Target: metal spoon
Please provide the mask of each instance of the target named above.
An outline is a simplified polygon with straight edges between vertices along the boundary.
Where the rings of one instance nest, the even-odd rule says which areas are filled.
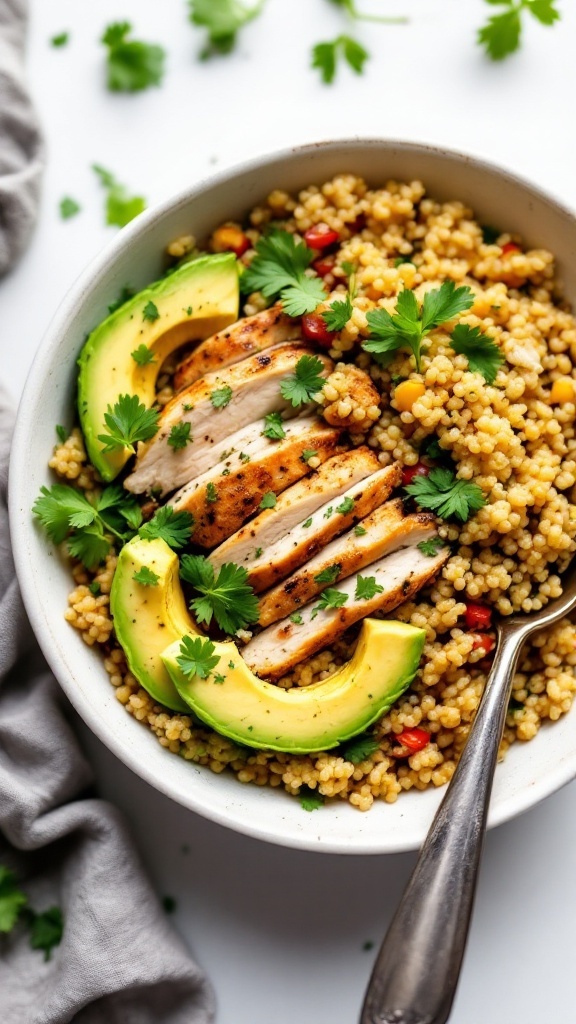
[[[538,612],[528,616],[516,615],[501,621],[497,627],[498,643],[493,664],[477,714],[462,756],[440,807],[434,819],[411,878],[383,942],[371,976],[359,1024],[445,1024],[449,1016],[456,990],[469,929],[495,766],[520,648],[529,635],[556,622],[576,608],[576,566],[563,581],[563,595]]]

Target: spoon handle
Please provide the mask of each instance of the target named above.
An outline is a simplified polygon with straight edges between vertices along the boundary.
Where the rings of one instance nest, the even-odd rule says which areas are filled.
[[[444,1024],[448,1019],[457,985],[471,917],[489,802],[499,745],[504,726],[513,675],[522,643],[528,631],[503,629],[480,706],[463,753],[446,794],[433,822],[411,878],[381,947],[367,991],[360,1024]]]

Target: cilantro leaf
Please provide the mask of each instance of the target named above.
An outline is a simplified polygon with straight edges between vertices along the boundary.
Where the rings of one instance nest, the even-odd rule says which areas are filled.
[[[180,422],[172,426],[168,437],[167,444],[175,451],[185,448],[187,444],[193,441],[191,434],[191,422]]]
[[[225,54],[230,52],[236,44],[238,31],[247,23],[261,14],[265,0],[260,0],[248,6],[239,0],[189,0],[190,12],[190,21],[197,26],[204,27],[208,30],[208,43],[200,56],[205,59],[214,53]]]
[[[339,752],[344,759],[354,764],[358,764],[367,759],[380,748],[380,743],[371,734],[364,734],[355,738],[343,746]]]
[[[377,584],[375,576],[365,577],[358,573],[355,594],[355,600],[370,600],[378,594],[382,593],[384,589],[381,585]]]
[[[65,220],[70,218],[76,215],[80,212],[81,208],[79,204],[75,200],[67,196],[60,201],[59,207],[61,218]]]
[[[232,398],[233,392],[232,388],[228,385],[225,385],[220,388],[218,388],[211,392],[210,399],[213,408],[217,409],[224,408],[228,405]]]
[[[133,580],[144,586],[157,586],[160,576],[146,566],[142,566],[138,571],[133,574]]]
[[[296,612],[294,612],[289,615],[290,620],[293,624],[300,625],[304,622],[301,614]]]
[[[267,491],[263,496],[258,507],[262,510],[271,509],[275,507],[277,503],[277,499],[276,494],[272,491]]]
[[[366,535],[367,532],[365,528],[359,524],[355,526],[354,530],[354,534],[357,536],[361,536]]]
[[[456,353],[465,355],[468,360],[470,370],[481,374],[489,385],[494,383],[498,371],[504,361],[504,357],[501,351],[492,338],[482,333],[478,327],[471,328],[467,325],[459,324],[455,328],[451,335],[451,346]]]
[[[103,452],[110,452],[127,448],[134,454],[136,442],[149,440],[157,433],[158,427],[159,412],[153,409],[147,409],[145,405],[140,402],[138,395],[127,395],[119,395],[118,400],[113,407],[109,406],[103,417],[110,433],[98,435],[98,439],[104,444]]]
[[[525,5],[526,9],[544,25],[549,26],[553,25],[556,21],[560,19],[560,14],[556,9],[554,5],[557,0],[526,0]]]
[[[32,949],[44,951],[44,961],[50,960],[53,948],[61,943],[64,925],[61,907],[55,906],[33,916],[30,927],[30,945]]]
[[[154,322],[160,318],[160,314],[156,305],[153,301],[149,300],[144,307],[142,312],[143,320],[150,322]]]
[[[156,362],[154,351],[148,347],[145,343],[141,343],[138,348],[131,352],[131,356],[139,366],[145,366]]]
[[[73,526],[88,525],[94,522],[97,515],[96,511],[81,492],[67,485],[55,484],[51,488],[41,487],[41,496],[35,501],[32,512],[39,519],[53,543],[60,544],[65,540]]]
[[[4,866],[0,865],[0,933],[9,933],[14,927],[22,910],[27,906],[28,900],[26,894],[19,889],[14,872]]]
[[[184,636],[180,644],[180,653],[176,659],[183,673],[190,679],[197,675],[204,680],[220,661],[220,656],[214,654],[215,646],[210,640],[197,637]]]
[[[320,72],[322,80],[325,84],[331,84],[335,78],[338,62],[340,58],[344,59],[356,74],[362,74],[365,63],[369,58],[369,52],[358,42],[347,35],[340,35],[336,39],[319,43],[314,46],[312,52],[312,68],[317,68]]]
[[[206,501],[211,504],[217,502],[219,498],[218,492],[216,486],[212,482],[208,482],[206,486]]]
[[[56,433],[59,440],[63,445],[67,439],[68,433],[66,429],[63,425],[58,424],[55,428]]]
[[[486,505],[486,499],[480,487],[475,483],[461,479],[457,479],[451,470],[435,466],[427,476],[416,476],[412,483],[404,488],[417,502],[420,507],[431,510],[443,519],[457,518],[465,522],[476,512]]]
[[[314,576],[314,581],[321,584],[325,583],[330,584],[334,583],[337,579],[341,572],[342,567],[340,563],[336,563],[327,567]]]
[[[194,526],[194,517],[188,511],[176,511],[169,505],[165,505],[157,510],[153,518],[142,526],[139,530],[139,537],[148,540],[159,538],[163,540],[174,550],[180,549],[188,543]]]
[[[55,48],[61,48],[67,45],[69,41],[70,37],[70,33],[66,31],[55,35],[50,39],[51,45]]]
[[[348,514],[354,509],[355,505],[354,499],[348,496],[343,499],[340,505],[336,506],[335,511],[340,514],[344,515]]]
[[[317,356],[304,355],[297,362],[294,373],[283,380],[280,385],[281,396],[291,403],[294,408],[310,401],[315,394],[322,390],[325,382],[321,374],[325,366]]]
[[[488,56],[494,61],[501,60],[518,50],[520,45],[521,29],[520,9],[512,8],[510,10],[492,17],[488,21],[478,32],[477,40],[480,45],[484,47]]]
[[[97,526],[91,526],[71,534],[67,542],[68,550],[71,556],[78,559],[89,569],[94,569],[105,559],[110,549],[110,542],[103,535],[101,529]]]
[[[109,90],[128,92],[140,91],[154,85],[160,85],[164,72],[165,50],[160,46],[127,38],[132,31],[132,27],[129,22],[109,24],[100,41],[108,48],[107,63],[107,85]]]
[[[337,609],[343,606],[348,600],[348,594],[332,588],[327,588],[320,596],[319,602],[312,610],[311,617],[311,621],[315,618],[319,611]]]
[[[441,548],[445,546],[444,540],[438,536],[434,536],[418,543],[417,547],[423,554],[429,557],[435,557],[435,556]]]
[[[346,325],[352,316],[353,310],[352,302],[350,294],[347,294],[344,301],[334,301],[328,309],[321,314],[328,330],[332,332],[341,331]]]
[[[306,811],[311,812],[323,806],[324,802],[324,797],[316,790],[312,789],[306,785],[301,786],[298,794],[302,808]]]
[[[138,215],[146,209],[146,200],[140,196],[130,196],[124,186],[117,182],[112,174],[99,165],[93,163],[92,168],[99,178],[103,187],[107,190],[106,203],[106,224],[123,227]]]
[[[111,532],[123,543],[132,534],[125,528],[136,529],[141,520],[141,511],[135,499],[125,494],[122,488],[114,486],[105,489],[94,507],[82,493],[67,485],[56,484],[49,489],[44,487],[32,510],[44,527],[50,539],[57,545],[67,539],[70,554],[82,561],[87,568],[94,568],[105,558],[110,549],[110,540],[105,534]]]
[[[302,242],[296,243],[292,234],[283,230],[273,229],[265,236],[259,240],[255,247],[256,255],[241,277],[241,287],[244,295],[258,290],[267,298],[281,298],[285,312],[291,316],[298,316],[314,311],[317,306],[325,297],[323,282],[317,277],[308,277],[305,272],[314,258],[312,251]]]
[[[421,308],[413,291],[405,288],[398,295],[395,313],[391,315],[386,309],[379,309],[368,312],[367,321],[371,333],[369,339],[362,343],[364,350],[374,354],[377,361],[400,348],[409,349],[415,357],[417,370],[421,370],[421,345],[424,338],[434,329],[451,320],[460,313],[465,311],[473,305],[474,296],[470,288],[463,286],[456,288],[452,280],[444,282],[439,288],[426,293]]]
[[[262,435],[272,440],[279,440],[286,437],[286,433],[283,424],[281,413],[273,412],[264,417],[265,426]]]
[[[318,454],[317,450],[311,449],[304,449],[300,456],[300,460],[305,463],[307,463],[313,458],[317,456]]]
[[[182,579],[191,584],[202,596],[193,599],[190,605],[196,616],[199,623],[210,625],[213,617],[224,632],[233,635],[240,629],[258,621],[259,616],[258,601],[251,586],[247,583],[248,575],[246,569],[231,563],[224,563],[216,576],[212,565],[201,555],[186,555],[181,559],[180,572]]]

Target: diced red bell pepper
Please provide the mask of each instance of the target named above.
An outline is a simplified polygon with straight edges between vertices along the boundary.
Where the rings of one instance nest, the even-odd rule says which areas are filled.
[[[425,730],[418,728],[409,728],[404,730],[395,737],[398,743],[409,750],[412,753],[418,752],[426,747],[430,741],[430,734]]]
[[[430,472],[430,467],[419,461],[416,465],[403,467],[401,482],[403,487],[411,484],[416,476],[428,476]]]
[[[486,605],[472,601],[466,603],[465,621],[468,629],[475,631],[491,628],[492,609]]]
[[[324,223],[320,223],[304,232],[304,242],[312,249],[319,250],[323,250],[333,245],[339,241],[339,233]]]
[[[501,247],[501,251],[502,255],[506,255],[512,253],[521,251],[520,246],[513,242],[509,242]]]
[[[474,635],[472,651],[483,648],[486,653],[487,654],[493,650],[495,646],[495,639],[491,635],[484,633],[478,633]]]
[[[313,342],[321,347],[329,349],[332,345],[336,333],[329,331],[321,314],[313,313],[302,315],[301,324],[303,337],[307,340]]]
[[[336,262],[336,259],[334,255],[327,255],[319,258],[312,263],[312,267],[320,277],[324,278],[333,273]]]

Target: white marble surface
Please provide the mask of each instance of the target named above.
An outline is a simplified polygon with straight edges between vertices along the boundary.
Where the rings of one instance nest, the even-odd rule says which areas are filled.
[[[343,70],[335,87],[324,88],[307,66],[310,45],[343,31],[340,13],[325,0],[269,0],[265,15],[245,31],[237,55],[205,65],[194,60],[200,37],[187,23],[185,0],[106,0],[80,5],[74,0],[31,0],[30,80],[47,135],[49,157],[40,222],[30,249],[17,269],[0,284],[0,373],[17,399],[43,331],[68,286],[115,229],[103,227],[101,192],[88,166],[96,160],[117,174],[119,179],[154,202],[218,167],[288,144],[354,134],[415,139],[473,151],[523,173],[576,207],[570,100],[576,93],[576,9],[563,0],[564,23],[551,31],[530,25],[522,53],[500,66],[486,64],[473,41],[475,27],[494,10],[478,0],[365,0],[366,9],[411,14],[411,24],[404,27],[365,26],[359,33],[374,54],[362,79]],[[175,924],[213,979],[219,1001],[218,1024],[355,1024],[374,953],[363,944],[379,941],[415,859],[412,854],[384,858],[330,857],[270,847],[231,833],[180,809],[140,781],[84,731],[83,740],[95,766],[100,792],[124,808],[159,892],[176,898]],[[569,909],[575,902],[576,789],[572,785],[528,814],[489,835],[468,954],[453,1015],[454,1024],[569,1024],[574,1020],[572,966],[576,927]],[[165,86],[136,96],[112,96],[103,87],[102,52],[97,40],[108,21],[131,18],[140,38],[162,42],[171,54]],[[82,215],[62,223],[56,205],[67,194],[83,204]],[[70,46],[53,50],[47,40],[61,30],[71,30]]]

